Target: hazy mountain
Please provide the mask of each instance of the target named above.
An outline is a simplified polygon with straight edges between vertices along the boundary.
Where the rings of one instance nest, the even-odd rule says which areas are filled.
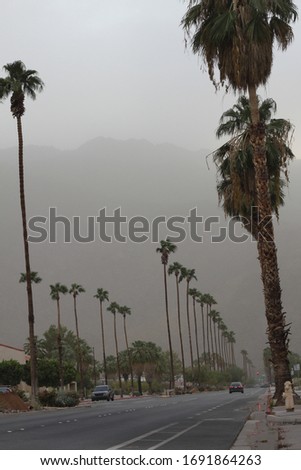
[[[217,235],[221,226],[228,227],[223,215],[217,204],[215,167],[206,151],[193,152],[167,144],[155,145],[142,140],[117,141],[110,139],[98,138],[73,151],[64,151],[43,147],[25,147],[25,159],[28,218],[39,215],[48,218],[42,228],[48,228],[49,208],[56,208],[56,214],[70,219],[70,229],[74,229],[74,217],[79,216],[80,236],[85,237],[88,233],[87,216],[92,223],[103,207],[109,217],[117,207],[123,217],[141,216],[150,223],[158,216],[175,216],[188,217],[191,209],[196,208],[199,217],[219,216],[220,224],[212,223],[210,232],[204,233],[204,224],[198,224],[198,234],[203,236],[203,243],[194,242],[188,237],[178,245],[178,251],[170,258],[196,270],[198,281],[195,286],[203,292],[210,292],[218,302],[217,308],[228,327],[236,333],[236,360],[241,363],[240,349],[246,349],[254,363],[261,365],[262,351],[266,344],[263,298],[255,243],[249,240],[244,243],[235,243],[227,239],[221,243],[212,243],[211,237]],[[154,341],[167,350],[167,339],[162,282],[163,274],[159,255],[155,253],[158,242],[132,243],[127,236],[128,224],[121,224],[121,234],[127,239],[126,243],[100,241],[98,234],[99,225],[95,222],[96,240],[88,243],[80,243],[74,240],[64,244],[63,222],[56,222],[57,243],[50,243],[49,238],[41,243],[30,243],[32,270],[38,271],[43,280],[42,284],[34,286],[36,333],[40,336],[56,319],[56,307],[49,295],[49,284],[59,282],[70,286],[73,281],[86,287],[86,293],[80,296],[78,302],[80,333],[95,349],[97,356],[101,357],[99,311],[97,302],[93,297],[98,287],[106,288],[110,294],[110,300],[132,307],[132,315],[128,320],[129,340],[142,339]],[[17,148],[0,150],[1,183],[0,188],[1,233],[0,262],[1,327],[0,342],[19,347],[23,345],[28,333],[25,286],[18,283],[19,275],[24,269],[19,202]],[[276,229],[284,304],[288,322],[292,322],[291,348],[301,354],[299,340],[301,332],[299,279],[301,251],[298,234],[301,227],[299,202],[300,194],[301,160],[291,164],[290,189]],[[179,351],[175,304],[174,278],[170,278],[169,288],[173,347]],[[69,295],[61,301],[62,322],[70,328],[74,328],[72,299]],[[106,316],[106,329],[109,352],[113,353],[113,319],[109,311]],[[160,223],[159,240],[172,233]],[[119,323],[120,347],[125,347],[121,319]],[[187,325],[183,298],[183,325]],[[110,236],[112,224],[107,224],[106,231]],[[237,226],[237,234],[243,233]],[[40,234],[31,232],[32,237]]]

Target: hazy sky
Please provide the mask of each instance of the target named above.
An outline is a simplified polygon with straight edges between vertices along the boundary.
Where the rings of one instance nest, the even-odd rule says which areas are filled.
[[[30,68],[36,69],[45,83],[45,89],[35,103],[27,102],[27,112],[24,119],[25,143],[56,146],[61,149],[75,148],[90,139],[101,136],[119,139],[140,138],[156,143],[168,142],[195,150],[201,148],[215,149],[218,144],[215,138],[215,131],[221,114],[235,103],[233,95],[225,96],[224,90],[216,93],[206,73],[200,70],[201,62],[189,50],[185,51],[184,36],[180,23],[188,3],[182,0],[5,0],[1,4],[1,43],[0,66],[20,58]],[[301,29],[300,22],[294,26],[295,40],[286,53],[276,51],[273,71],[267,88],[261,92],[261,97],[272,97],[278,104],[278,117],[289,119],[296,127],[293,147],[297,156],[301,156],[301,123],[299,86],[301,67],[298,57],[301,47]],[[16,145],[15,123],[9,115],[9,102],[0,106],[1,137],[0,148]]]

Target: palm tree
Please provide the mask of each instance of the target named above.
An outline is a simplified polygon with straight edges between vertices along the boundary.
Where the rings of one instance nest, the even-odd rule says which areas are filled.
[[[171,372],[170,383],[170,388],[174,388],[174,371],[173,356],[171,336],[170,328],[169,313],[168,303],[167,280],[167,271],[166,269],[168,262],[170,254],[175,252],[177,248],[176,245],[172,244],[168,238],[165,240],[160,240],[160,247],[156,248],[156,252],[161,254],[161,262],[163,265],[164,281],[165,303],[166,317],[168,338],[170,358],[170,368]]]
[[[173,274],[175,275],[176,283],[177,307],[178,319],[178,325],[180,344],[181,353],[182,367],[183,383],[184,393],[186,390],[186,379],[185,364],[185,360],[183,342],[182,332],[181,317],[180,301],[179,288],[179,277],[181,270],[183,267],[180,263],[176,262],[174,262],[174,263],[170,265],[168,269],[168,273],[169,275]]]
[[[38,275],[38,272],[33,272],[33,270],[30,274],[30,279],[32,284],[33,283],[38,284],[42,282],[42,278]],[[26,273],[21,273],[20,276],[19,283],[26,283],[27,281],[27,277]]]
[[[206,314],[207,312],[206,319],[206,323],[207,343],[208,363],[210,370],[211,368],[212,363],[211,350],[214,348],[210,348],[210,338],[211,340],[211,346],[213,345],[212,334],[212,328],[210,328],[210,313],[212,305],[217,303],[216,302],[214,298],[213,298],[211,294],[207,293],[203,295],[203,303],[206,304]]]
[[[204,309],[205,299],[204,294],[200,293],[197,299],[195,300],[199,303],[201,307],[201,313],[202,331],[203,350],[204,364],[205,362],[205,366],[207,362],[206,353],[206,335],[205,330],[204,313]]]
[[[243,358],[243,369],[246,381],[248,377],[247,361],[248,353],[244,348],[242,351],[241,349],[241,353]]]
[[[195,274],[195,269],[188,269],[184,267],[182,267],[181,272],[181,274],[179,278],[179,282],[180,282],[185,279],[186,281],[186,311],[188,330],[189,341],[190,353],[191,368],[193,371],[193,351],[192,347],[191,328],[190,323],[189,302],[189,288],[191,280],[197,280],[197,278]]]
[[[250,132],[251,118],[249,101],[245,96],[241,96],[236,104],[222,115],[216,137],[231,136],[230,140],[223,145],[212,154],[218,169],[220,179],[217,186],[219,201],[222,205],[226,216],[229,216],[241,221],[247,230],[253,235],[254,239],[258,241],[258,223],[257,198],[255,184],[255,174],[253,162],[253,151],[250,142]],[[259,106],[260,120],[266,124],[266,153],[272,209],[278,218],[278,212],[279,206],[284,204],[284,197],[283,188],[288,180],[287,169],[287,164],[294,156],[289,146],[292,126],[286,119],[272,119],[272,115],[277,109],[275,101],[271,99],[267,99],[261,102],[259,98]],[[284,173],[284,178],[281,178],[281,173]]]
[[[182,21],[182,25],[188,34],[192,32],[191,44],[193,52],[202,56],[207,67],[210,79],[216,87],[215,71],[219,70],[219,84],[224,84],[236,91],[243,92],[248,91],[251,115],[250,140],[253,151],[253,159],[258,210],[258,240],[257,244],[263,287],[268,338],[271,349],[276,385],[274,397],[280,404],[284,387],[284,382],[291,379],[288,357],[288,338],[289,330],[282,307],[281,292],[277,253],[275,242],[266,154],[266,126],[260,117],[257,91],[260,86],[266,84],[271,73],[273,58],[273,48],[275,41],[282,50],[286,49],[293,39],[293,32],[290,23],[297,20],[297,8],[291,0],[268,1],[247,0],[226,2],[219,0],[190,0],[188,9]]]
[[[216,310],[212,309],[209,314],[210,318],[213,323],[214,331],[214,354],[213,352],[214,361],[213,359],[214,367],[215,369],[215,363],[218,369],[219,368],[218,353],[217,337],[216,330],[216,324],[220,315]]]
[[[154,344],[155,343],[138,340],[133,342],[131,347],[133,367],[137,376],[138,382],[138,389],[141,396],[142,394],[142,385],[141,380],[143,373],[145,373],[147,368],[149,369],[150,366],[154,367],[160,366],[159,362],[161,349]]]
[[[31,271],[30,276],[31,285],[33,283],[38,284],[43,281],[41,277],[39,277],[38,272]],[[34,342],[33,340],[35,352],[33,357],[35,358],[36,362],[36,367],[37,365],[38,357],[38,353],[37,336],[34,336]],[[20,276],[19,283],[26,283],[27,281],[27,277],[26,273],[21,273]],[[36,381],[34,385],[32,385],[32,390],[38,390],[38,378],[36,373]],[[30,352],[30,345],[32,344],[29,337],[29,347],[27,352],[30,355],[31,361],[32,359]],[[33,397],[34,397],[36,396],[36,392],[32,392]],[[33,398],[32,402],[33,406],[35,403],[35,399]],[[36,370],[36,368],[33,369]]]
[[[219,346],[221,361],[221,366],[222,370],[225,370],[226,366],[226,360],[224,348],[224,340],[223,342],[224,337],[223,335],[226,330],[227,332],[227,327],[222,319],[218,323],[219,342]]]
[[[35,344],[34,323],[35,322],[34,315],[30,259],[28,239],[25,192],[24,175],[23,147],[22,117],[25,112],[24,102],[27,95],[34,100],[37,92],[42,92],[44,84],[35,70],[26,69],[25,65],[19,60],[5,65],[4,69],[7,74],[6,78],[0,78],[0,100],[11,96],[10,100],[11,104],[11,113],[17,122],[18,144],[19,176],[19,184],[20,202],[23,233],[23,239],[25,262],[28,314],[30,349],[30,353],[31,359],[30,363],[31,371],[31,399],[32,405],[35,405],[38,391],[37,384],[37,361]]]
[[[106,362],[105,341],[104,327],[103,316],[103,310],[102,306],[104,301],[109,301],[109,296],[108,291],[102,288],[98,288],[96,293],[93,297],[98,299],[100,304],[100,311],[101,329],[102,343],[103,361],[105,380],[106,384],[108,383],[107,366]]]
[[[83,370],[82,352],[81,349],[79,331],[78,321],[77,308],[77,302],[76,302],[78,294],[85,292],[85,290],[81,285],[74,283],[70,287],[69,292],[73,297],[74,308],[75,322],[76,327],[77,345],[78,364],[80,373],[80,383],[81,395],[83,399],[84,393]]]
[[[64,285],[60,283],[55,284],[50,286],[50,293],[51,299],[57,301],[57,320],[58,324],[57,329],[57,340],[59,360],[59,365],[60,387],[63,391],[64,384],[64,380],[63,359],[62,342],[61,331],[61,325],[60,302],[60,294],[64,295],[68,293],[68,288]]]
[[[233,366],[237,365],[236,364],[234,350],[234,345],[236,342],[235,338],[235,334],[231,329],[228,334],[228,340],[230,352],[229,357],[230,355],[230,364]]]
[[[134,388],[133,375],[133,371],[131,355],[131,351],[129,347],[128,340],[127,330],[126,325],[126,319],[127,315],[131,315],[131,310],[129,307],[125,306],[120,306],[118,311],[123,317],[124,334],[125,338],[127,353],[130,371],[131,377],[131,387],[132,393]]]
[[[197,359],[199,378],[200,376],[200,371],[201,373],[200,364],[199,344],[198,335],[198,329],[196,311],[196,299],[199,298],[200,292],[195,288],[190,288],[188,292],[188,294],[192,297],[193,301],[193,311],[194,323],[195,335],[195,339],[197,355]]]
[[[117,368],[119,384],[120,391],[122,397],[122,386],[120,368],[119,356],[118,343],[117,334],[116,317],[116,313],[119,312],[120,307],[118,303],[114,302],[111,302],[109,306],[107,307],[107,311],[111,312],[113,314],[114,320],[114,332],[115,346],[116,354]]]

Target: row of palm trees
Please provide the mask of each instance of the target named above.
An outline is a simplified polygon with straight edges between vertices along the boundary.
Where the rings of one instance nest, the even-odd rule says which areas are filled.
[[[197,368],[197,376],[200,377],[201,365],[205,366],[210,370],[214,370],[223,371],[227,366],[236,365],[234,351],[235,335],[233,331],[229,331],[222,318],[219,312],[211,307],[218,303],[210,293],[201,293],[198,289],[190,287],[192,281],[198,281],[194,269],[188,269],[178,262],[168,265],[170,255],[176,251],[177,247],[168,238],[165,240],[161,240],[156,252],[161,254],[161,262],[163,266],[166,322],[169,347],[170,365],[170,387],[174,389],[175,379],[173,360],[173,352],[171,336],[168,289],[168,285],[167,276],[175,275],[176,285],[176,294],[177,318],[181,357],[184,391],[186,388],[186,369],[182,328],[182,320],[180,296],[180,289],[179,285],[182,281],[186,281],[185,297],[186,305],[186,315],[188,335],[189,355],[191,371]],[[201,326],[202,336],[202,354],[200,353],[199,340],[199,332],[197,308],[197,304],[200,305]],[[190,303],[192,298],[193,316],[193,325],[191,325]],[[194,358],[192,337],[194,332],[196,358]]]
[[[60,296],[68,293],[73,296],[73,303],[75,322],[75,326],[77,341],[77,349],[78,365],[80,376],[80,388],[82,395],[84,391],[82,357],[77,308],[77,299],[78,295],[86,291],[82,285],[75,283],[68,289],[66,285],[59,283],[50,286],[50,297],[57,302],[57,339],[59,364],[60,385],[63,389],[64,383],[63,354],[61,332],[61,319]],[[121,373],[118,342],[116,318],[117,313],[122,315],[123,319],[123,327],[131,379],[131,387],[133,390],[133,373],[131,356],[131,352],[129,346],[126,322],[127,315],[131,315],[131,309],[125,305],[121,306],[113,300],[106,309],[113,314],[114,321],[113,323],[118,377],[120,390],[122,390]],[[105,333],[103,315],[103,303],[110,300],[108,291],[102,288],[98,288],[94,297],[99,300],[100,308],[101,336],[103,359],[103,367],[106,384],[108,379],[107,368],[105,340]],[[38,283],[42,280],[35,271],[31,275],[31,282]],[[24,282],[25,274],[21,274],[20,282]]]

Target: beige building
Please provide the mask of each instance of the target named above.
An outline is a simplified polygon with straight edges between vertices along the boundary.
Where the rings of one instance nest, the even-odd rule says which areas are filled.
[[[29,361],[29,356],[25,354],[24,350],[0,343],[0,362],[4,360],[5,361],[10,360],[14,360],[20,363],[21,364],[25,364],[28,359]]]

